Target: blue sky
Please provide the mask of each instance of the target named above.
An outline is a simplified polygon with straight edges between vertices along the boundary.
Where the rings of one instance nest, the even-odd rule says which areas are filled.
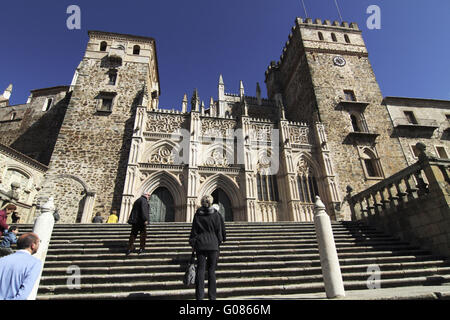
[[[264,73],[271,60],[278,60],[295,18],[305,16],[300,0],[199,0],[183,1],[175,0],[153,1],[131,0],[124,1],[112,0],[31,1],[17,0],[2,3],[1,9],[0,30],[2,45],[0,52],[0,92],[12,82],[14,86],[11,104],[25,103],[30,90],[61,85],[69,85],[76,67],[82,59],[88,38],[87,30],[99,30],[148,36],[156,39],[162,95],[160,99],[160,107],[179,109],[184,92],[190,97],[194,88],[198,88],[200,97],[208,106],[210,95],[217,99],[217,84],[219,73],[223,74],[227,92],[237,93],[239,89],[239,80],[243,80],[247,95],[255,95],[256,82],[260,82],[265,96]],[[344,21],[357,22],[361,29],[369,52],[369,57],[384,96],[402,96],[450,100],[450,22],[450,0],[338,0]],[[340,20],[333,0],[304,0],[310,18]],[[66,26],[67,6],[77,4],[81,9],[81,30],[69,30]],[[368,30],[366,22],[369,16],[366,12],[367,7],[374,4],[381,8],[381,30]]]

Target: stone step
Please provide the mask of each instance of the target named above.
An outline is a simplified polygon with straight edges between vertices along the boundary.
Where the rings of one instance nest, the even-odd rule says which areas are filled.
[[[102,225],[91,224],[79,225],[55,225],[38,294],[38,299],[111,299],[116,298],[194,299],[194,288],[183,286],[182,279],[192,251],[188,242],[191,223],[158,223],[149,225],[146,251],[140,255],[133,253],[127,257],[124,253],[131,228],[128,224]],[[217,272],[218,282],[218,298],[232,298],[242,296],[257,296],[299,293],[315,293],[324,291],[322,275],[315,231],[313,223],[240,223],[227,223],[227,240],[222,246]],[[345,286],[367,289],[367,278],[371,275],[368,266],[378,266],[381,271],[381,285],[405,286],[426,283],[428,277],[437,276],[445,280],[450,274],[450,262],[444,258],[433,255],[428,251],[359,223],[333,222],[332,226]],[[81,273],[81,289],[72,289],[67,286],[67,278],[73,274],[67,270],[69,266],[78,266]],[[31,230],[31,226],[23,226],[20,231]],[[139,238],[134,244],[139,247]]]
[[[122,266],[113,267],[85,267],[81,269],[81,274],[85,276],[105,275],[134,274],[150,274],[156,277],[167,279],[184,274],[184,267],[180,267],[178,271],[149,272],[148,266],[130,266],[126,267]],[[292,275],[296,275],[321,274],[321,266],[312,266],[310,267],[274,268],[269,269],[239,270],[217,270],[218,277],[245,277],[266,275],[270,275],[274,274],[287,276]],[[396,263],[383,263],[377,264],[381,271],[415,270],[435,268],[445,268],[450,267],[450,262],[442,260],[431,260],[427,261],[419,261]],[[43,273],[43,280],[50,281],[54,278],[68,279],[67,267],[57,267],[55,268],[46,268]],[[361,265],[349,265],[341,266],[342,273],[367,272],[368,265],[365,264]]]
[[[152,290],[179,290],[185,288],[182,276],[169,281],[158,281],[154,277],[146,275],[128,276],[121,275],[117,276],[111,275],[100,278],[98,282],[84,281],[88,279],[82,277],[80,283],[80,288],[75,290],[100,293],[105,292],[123,291],[132,289],[145,291]],[[232,278],[217,278],[217,286],[223,288],[240,286],[241,287],[267,286],[276,285],[282,283],[286,285],[293,284],[299,284],[324,281],[322,275],[292,276],[253,277],[249,278],[244,277]],[[419,273],[415,270],[401,271],[387,271],[382,273],[382,279],[399,279],[415,277],[424,277],[439,274],[436,268],[430,269],[422,269]],[[51,293],[56,294],[61,294],[71,292],[75,289],[65,283],[60,285],[42,285],[39,290],[41,294]],[[343,275],[344,281],[360,281],[367,280],[370,275],[366,273],[352,273]],[[449,271],[449,269],[440,271],[444,273]],[[442,276],[449,279],[450,281],[450,276]],[[208,285],[206,280],[205,285]]]
[[[123,255],[126,243],[119,242],[117,243],[109,244],[99,248],[97,244],[72,244],[58,245],[52,244],[52,249],[48,250],[47,259],[54,259],[61,257],[65,254],[73,255],[77,253],[80,254],[91,254],[95,251],[98,256],[113,255],[119,256]],[[244,255],[258,255],[262,256],[266,255],[283,254],[295,254],[318,253],[318,248],[316,244],[304,244],[302,245],[292,246],[292,248],[272,248],[267,246],[262,249],[260,248],[252,250],[244,250],[241,248],[238,250],[226,250],[222,247],[221,256],[226,256],[235,255],[239,256]],[[420,247],[403,244],[399,244],[395,243],[391,245],[383,244],[374,244],[370,246],[358,246],[354,244],[341,244],[337,246],[337,251],[342,253],[351,252],[371,252],[390,251],[394,252],[399,251],[416,250],[420,250]],[[173,251],[154,250],[157,248],[155,247],[151,250],[147,249],[146,256],[150,256],[158,258],[163,257],[173,257],[174,253]],[[177,251],[177,254],[182,254],[191,255],[191,248],[183,245],[182,250]]]
[[[66,267],[73,265],[77,266],[84,270],[91,267],[105,267],[105,270],[116,267],[122,267],[143,266],[147,267],[148,272],[162,272],[170,270],[185,270],[188,257],[187,255],[184,260],[164,264],[159,261],[159,264],[156,264],[154,259],[148,259],[138,256],[131,256],[125,259],[108,260],[107,267],[104,259],[93,260],[64,260],[50,261],[46,262],[45,268]],[[252,270],[260,268],[278,268],[303,267],[320,266],[320,261],[318,257],[315,259],[298,259],[283,261],[284,260],[266,261],[237,261],[225,262],[220,258],[217,270],[233,270],[234,268]],[[377,256],[369,257],[339,258],[340,266],[355,265],[363,263],[370,265],[386,263],[399,263],[434,260],[443,260],[438,257],[429,255],[419,256],[410,255],[398,256],[383,257]]]
[[[46,294],[48,295],[38,294],[38,300],[55,299],[72,300],[81,299],[85,300],[110,299],[195,299],[195,291],[193,288],[173,290],[154,290],[148,291],[144,290],[140,290],[134,286],[128,285],[119,292],[91,293],[77,293],[73,292],[64,294],[56,295]],[[247,296],[253,297],[257,296],[260,297],[285,294],[315,293],[324,291],[323,283],[318,282],[314,283],[290,284],[282,284],[267,286],[236,287],[224,288],[218,287],[217,292],[217,298],[225,298],[232,297],[236,299]],[[379,283],[381,288],[423,285],[429,281],[428,277],[410,277],[399,279],[381,279]],[[367,280],[362,281],[345,281],[344,286],[346,290],[362,290],[367,289]],[[444,279],[448,281],[450,277],[445,275]]]
[[[303,269],[288,273],[269,270],[263,273],[252,272],[227,272],[217,271],[217,284],[226,283],[239,282],[243,285],[251,285],[253,281],[259,286],[263,281],[275,284],[279,281],[283,281],[283,283],[296,282],[300,283],[316,281],[323,281],[322,277],[321,268],[315,268]],[[128,272],[130,273],[81,275],[80,278],[80,283],[85,284],[94,284],[113,283],[136,282],[165,283],[166,284],[181,285],[184,273],[182,272],[158,273],[138,273]],[[403,270],[390,270],[380,267],[380,278],[389,279],[414,276],[439,275],[450,273],[450,266],[438,267],[433,266],[422,268],[414,268]],[[342,272],[344,281],[351,280],[363,280],[368,278],[372,274],[367,272],[366,266],[358,268],[361,270],[342,269]],[[43,276],[40,284],[48,288],[44,290],[51,290],[48,286],[66,286],[69,274],[58,276]]]

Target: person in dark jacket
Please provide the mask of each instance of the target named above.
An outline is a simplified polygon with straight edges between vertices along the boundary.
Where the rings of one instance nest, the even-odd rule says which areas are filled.
[[[215,273],[219,255],[219,247],[226,239],[226,233],[224,221],[220,213],[215,209],[211,207],[213,200],[212,196],[204,196],[201,201],[202,207],[198,209],[194,217],[189,242],[196,252],[197,258],[197,270],[195,283],[196,287],[196,299],[201,301],[204,297],[205,266],[208,268],[208,296],[210,300],[216,300],[216,278]]]
[[[17,242],[17,235],[19,231],[17,227],[15,226],[11,226],[8,231],[5,232],[2,242],[0,244],[0,257],[2,257],[13,253],[13,251],[11,247],[12,244],[16,244]]]
[[[134,202],[129,218],[128,223],[132,225],[132,228],[129,240],[128,248],[126,254],[127,255],[134,251],[134,242],[139,232],[140,234],[140,248],[138,254],[144,253],[145,248],[147,233],[147,226],[149,222],[150,218],[149,211],[149,204],[148,200],[151,194],[147,193],[144,193],[141,197]]]
[[[0,210],[0,236],[2,236],[4,232],[5,231],[9,229],[9,225],[6,223],[7,217],[8,215],[13,213],[17,208],[15,205],[10,203],[3,209],[5,210]]]

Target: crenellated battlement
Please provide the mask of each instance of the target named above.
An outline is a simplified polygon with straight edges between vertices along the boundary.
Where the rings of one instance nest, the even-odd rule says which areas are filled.
[[[329,27],[342,29],[346,29],[345,31],[353,30],[354,31],[360,31],[359,27],[358,27],[357,23],[352,22],[352,23],[335,21],[331,22],[331,20],[314,19],[308,18],[304,19],[300,17],[298,17],[295,21],[295,27],[304,26],[312,27],[313,26],[320,27],[324,27],[328,28]]]
[[[278,68],[283,62],[286,56],[286,54],[293,40],[294,35],[298,32],[300,28],[305,28],[321,30],[328,31],[334,33],[342,33],[346,34],[358,32],[356,33],[360,34],[361,32],[357,23],[351,22],[352,23],[327,20],[306,18],[306,20],[298,16],[295,20],[295,24],[292,28],[287,40],[282,50],[282,53],[278,61],[272,61],[265,72],[266,78],[271,71]],[[315,39],[317,42],[322,41],[326,42],[325,40]],[[336,44],[341,44],[343,43],[333,42]],[[312,40],[310,39],[303,39],[306,40]],[[349,42],[345,44],[350,44]]]

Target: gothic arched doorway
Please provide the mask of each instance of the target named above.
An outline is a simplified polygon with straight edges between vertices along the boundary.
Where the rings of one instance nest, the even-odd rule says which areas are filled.
[[[174,200],[170,192],[167,188],[163,187],[159,187],[154,191],[149,200],[150,208],[150,222],[174,222],[175,220]]]
[[[219,206],[219,212],[223,217],[225,221],[233,221],[233,215],[231,202],[227,195],[223,190],[219,188],[214,191],[211,195],[214,199],[213,204],[218,204]]]

